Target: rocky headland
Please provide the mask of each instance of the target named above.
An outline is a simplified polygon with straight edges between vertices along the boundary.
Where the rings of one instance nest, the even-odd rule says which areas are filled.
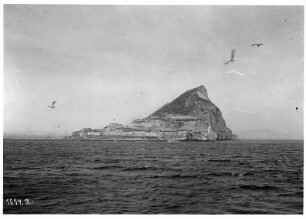
[[[153,140],[176,141],[200,141],[233,140],[237,138],[228,127],[227,127],[221,111],[209,98],[205,87],[203,85],[189,90],[182,94],[171,102],[166,104],[156,111],[147,117],[142,119],[137,119],[128,125],[124,125],[116,123],[112,123],[102,129],[91,129],[89,128],[74,132],[69,138],[74,139],[99,140]]]

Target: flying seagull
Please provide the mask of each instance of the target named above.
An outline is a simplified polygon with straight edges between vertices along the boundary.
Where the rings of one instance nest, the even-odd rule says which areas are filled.
[[[231,74],[229,73],[234,73],[238,75],[243,77],[244,75],[244,74],[235,69],[232,70],[227,72],[227,73]]]
[[[234,62],[235,60],[234,61],[235,51],[234,48],[231,52],[231,57],[229,61],[228,59],[228,61],[223,64],[225,65],[231,63],[229,62]]]
[[[234,109],[240,112],[248,114],[256,114],[254,112],[246,110],[239,108],[236,106],[235,105]]]
[[[264,44],[262,43],[256,43],[251,45],[252,47],[254,46],[261,47],[259,46],[264,46]]]
[[[51,103],[51,107],[50,105],[46,106],[50,108],[55,108],[55,105],[56,101],[54,101]]]

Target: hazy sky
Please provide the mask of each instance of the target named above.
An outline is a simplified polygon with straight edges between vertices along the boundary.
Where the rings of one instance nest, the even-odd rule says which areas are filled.
[[[185,91],[203,84],[207,88],[209,97],[221,110],[228,126],[235,133],[243,130],[268,129],[294,135],[302,138],[303,134],[303,16],[303,7],[289,6],[107,6],[72,6],[4,5],[4,134],[33,135],[66,135],[83,127],[101,128],[111,122],[130,123],[133,119],[145,117]],[[230,58],[231,49],[236,49],[236,62],[223,65]],[[53,100],[57,100],[56,109],[51,109],[47,107]],[[264,47],[250,47],[254,43],[263,43]]]

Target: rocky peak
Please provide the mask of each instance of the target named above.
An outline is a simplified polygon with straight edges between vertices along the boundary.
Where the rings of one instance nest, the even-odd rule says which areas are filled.
[[[202,85],[201,86],[191,89],[182,94],[171,102],[163,106],[163,107],[156,111],[152,114],[149,116],[160,116],[162,117],[170,114],[177,115],[190,115],[197,116],[201,114],[205,114],[206,109],[209,108],[215,108],[214,104],[212,103],[208,97],[207,91],[205,87]]]
[[[200,98],[209,100],[206,88],[205,89],[204,85],[202,85],[196,88],[195,89],[195,90],[197,94]]]
[[[146,118],[165,118],[170,115],[175,116],[191,116],[208,121],[211,125],[213,129],[224,130],[222,131],[228,132],[228,129],[223,118],[220,110],[208,97],[207,90],[202,84],[201,86],[191,89],[182,94],[171,102],[165,105]]]

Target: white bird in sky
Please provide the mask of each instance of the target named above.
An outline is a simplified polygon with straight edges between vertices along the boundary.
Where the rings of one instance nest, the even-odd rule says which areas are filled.
[[[248,114],[256,114],[254,112],[246,110],[239,108],[236,106],[235,105],[234,109],[240,112]]]
[[[244,76],[244,74],[240,72],[235,69],[229,71],[226,73],[230,73],[228,74],[233,73],[234,73],[242,77]]]
[[[52,105],[47,105],[47,107],[51,108],[55,108],[55,105],[56,101],[54,101],[50,104]]]

